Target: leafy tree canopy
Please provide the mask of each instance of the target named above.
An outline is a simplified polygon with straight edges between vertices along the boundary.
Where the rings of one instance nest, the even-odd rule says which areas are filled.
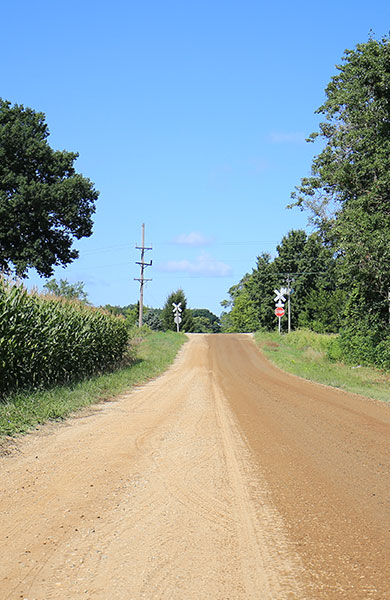
[[[213,333],[213,331],[209,321],[207,318],[200,316],[193,316],[193,332],[198,333]]]
[[[363,283],[368,295],[380,293],[383,299],[383,316],[386,311],[386,298],[390,285],[390,271],[388,267],[390,260],[390,39],[386,36],[380,40],[369,39],[367,43],[358,44],[354,50],[346,50],[343,57],[343,64],[337,66],[338,74],[333,77],[326,89],[326,102],[316,111],[326,119],[319,125],[319,131],[310,135],[309,142],[319,136],[325,144],[323,149],[313,160],[311,177],[302,179],[301,184],[293,194],[294,205],[309,209],[314,220],[324,237],[334,245],[334,249],[343,257],[342,275],[346,284]],[[367,298],[367,305],[371,305],[371,298]]]
[[[70,264],[79,255],[72,247],[73,238],[79,239],[92,234],[92,219],[98,194],[91,181],[76,172],[74,166],[78,153],[52,150],[47,141],[49,133],[43,113],[0,99],[0,268],[6,272],[14,272],[23,278],[29,268],[35,268],[40,275],[50,277],[53,272],[53,266]]]
[[[254,331],[262,328],[273,329],[277,322],[274,312],[274,290],[287,286],[289,276],[293,291],[290,297],[291,303],[292,326],[308,325],[316,320],[316,330],[334,332],[339,326],[345,303],[344,295],[339,292],[336,296],[337,284],[335,273],[335,260],[331,249],[324,245],[319,235],[315,233],[308,236],[303,230],[292,230],[285,236],[277,247],[277,255],[273,261],[269,253],[263,253],[258,256],[256,265],[251,274],[246,274],[241,281],[229,289],[230,300],[220,303],[226,308],[231,308],[230,312],[222,315],[221,319],[223,331]]]
[[[216,333],[220,332],[221,327],[219,317],[207,309],[191,309],[191,313],[193,318],[194,327],[193,328],[193,332],[204,333]]]
[[[371,362],[381,365],[388,361],[390,336],[389,332],[390,250],[390,37],[377,40],[370,38],[366,43],[358,44],[355,49],[345,51],[342,64],[337,67],[338,74],[333,77],[326,89],[326,101],[317,111],[324,119],[317,132],[310,135],[309,142],[319,137],[324,144],[323,149],[313,160],[311,177],[303,179],[293,195],[294,205],[310,210],[311,217],[323,238],[335,253],[338,290],[333,293],[334,307],[342,294],[345,308],[339,319],[340,333],[344,356],[354,361]],[[313,293],[309,299],[309,306],[314,300]]]
[[[45,283],[43,287],[44,287],[47,292],[54,295],[59,296],[65,297],[69,299],[77,299],[83,302],[88,303],[88,296],[84,289],[84,283],[80,282],[74,283],[73,284],[64,279],[57,280],[53,278]]]

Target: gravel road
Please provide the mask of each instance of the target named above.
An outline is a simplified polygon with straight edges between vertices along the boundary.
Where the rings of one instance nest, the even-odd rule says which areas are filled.
[[[247,335],[193,335],[181,350],[173,366],[160,378],[58,425],[49,425],[17,442],[12,454],[0,457],[0,538],[1,542],[0,595],[1,600],[153,600],[223,600],[390,599],[390,481],[390,414],[388,406],[289,376],[269,364]]]

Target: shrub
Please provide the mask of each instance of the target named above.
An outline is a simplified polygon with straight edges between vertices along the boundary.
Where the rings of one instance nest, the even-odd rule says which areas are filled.
[[[340,335],[340,345],[343,353],[343,357],[349,362],[356,363],[360,363],[366,365],[377,365],[377,347],[383,340],[384,336],[383,327],[370,315],[360,317],[359,321],[350,323],[341,330]]]
[[[338,362],[343,360],[343,353],[339,337],[338,335],[334,335],[329,339],[329,344],[327,350],[327,356],[329,360]]]

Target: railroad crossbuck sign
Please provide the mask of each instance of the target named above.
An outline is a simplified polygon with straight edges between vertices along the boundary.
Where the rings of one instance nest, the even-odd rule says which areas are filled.
[[[283,295],[288,293],[288,290],[285,288],[281,288],[281,290],[279,291],[275,289],[274,290],[275,295],[276,293],[276,297],[274,299],[276,306],[283,306],[286,301],[286,297]]]
[[[181,323],[182,319],[183,318],[179,315],[182,311],[181,306],[181,302],[177,303],[179,304],[173,303],[172,302],[173,307],[174,319],[175,324],[176,322],[177,327],[177,331],[179,331],[179,324]]]
[[[281,333],[281,317],[284,316],[285,312],[284,308],[284,304],[286,300],[285,294],[288,294],[289,292],[288,288],[281,287],[280,291],[274,288],[274,292],[276,295],[274,299],[275,303],[275,314],[278,318],[279,321],[278,326],[279,333]]]

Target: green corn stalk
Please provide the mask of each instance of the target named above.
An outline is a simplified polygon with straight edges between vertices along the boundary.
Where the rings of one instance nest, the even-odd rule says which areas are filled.
[[[4,398],[11,392],[22,389],[47,388],[54,385],[78,380],[99,373],[114,369],[122,362],[128,347],[128,331],[123,319],[81,303],[51,296],[41,296],[35,293],[30,294],[19,284],[0,277],[0,398]]]

